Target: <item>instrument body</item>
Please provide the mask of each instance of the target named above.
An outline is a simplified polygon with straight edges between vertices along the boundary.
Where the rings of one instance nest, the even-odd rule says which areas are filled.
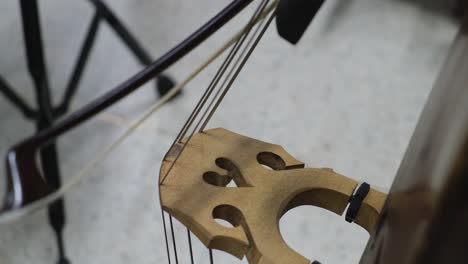
[[[468,26],[467,20],[462,26],[435,86],[430,95],[397,174],[375,233],[370,239],[361,261],[362,264],[372,263],[387,264],[399,263],[403,264],[410,263],[467,263],[468,257],[466,246],[468,211],[466,190],[468,185]]]

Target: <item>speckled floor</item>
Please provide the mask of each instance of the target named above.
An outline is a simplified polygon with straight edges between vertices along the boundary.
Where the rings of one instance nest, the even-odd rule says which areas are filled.
[[[211,127],[221,126],[242,134],[280,144],[309,167],[332,167],[338,172],[385,188],[389,188],[419,115],[456,31],[455,26],[447,19],[422,10],[403,0],[356,0],[343,5],[334,0],[328,1],[297,47],[279,39],[273,27],[268,31],[211,123]],[[219,61],[187,86],[186,92],[155,115],[118,148],[83,181],[66,196],[68,222],[65,232],[67,253],[73,263],[165,263],[166,259],[157,188],[158,169],[162,157],[215,71]],[[155,57],[172,47],[223,7],[228,1],[201,0],[187,1],[114,0],[108,2]],[[280,224],[281,231],[288,244],[302,254],[325,264],[344,263],[357,263],[368,237],[365,231],[324,210],[301,206],[283,217]],[[118,136],[129,123],[155,101],[154,84],[148,84],[137,92],[89,123],[59,140],[64,181],[68,180],[100,150]],[[91,6],[85,1],[59,0],[40,0],[51,86],[58,101],[92,13]],[[102,26],[79,92],[74,104],[75,109],[123,81],[141,68],[108,27]],[[53,234],[47,223],[45,210],[41,210],[16,222],[0,225],[0,264],[56,263],[56,250]],[[26,71],[17,1],[1,1],[0,6],[0,73],[30,102],[34,101],[33,89]],[[9,146],[32,133],[34,128],[0,96],[0,154],[4,155]],[[243,15],[230,24],[194,52],[168,71],[178,81],[185,77],[240,26],[247,16]],[[185,230],[175,222],[181,263],[188,263]],[[207,254],[199,242],[195,241],[195,263],[208,263]],[[239,263],[234,258],[215,251],[215,263]]]

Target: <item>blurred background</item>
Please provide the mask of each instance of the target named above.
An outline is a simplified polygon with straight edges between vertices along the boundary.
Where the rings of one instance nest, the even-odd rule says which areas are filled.
[[[442,7],[433,9],[413,1],[385,0],[363,0],[345,1],[331,0],[326,3],[297,46],[293,46],[280,38],[272,24],[211,122],[209,127],[224,127],[232,131],[265,141],[279,144],[308,167],[331,167],[340,173],[386,190],[390,187],[418,118],[457,31],[457,25],[451,18],[433,10],[446,10]],[[72,263],[163,263],[167,262],[157,189],[160,161],[222,61],[218,59],[185,88],[184,92],[148,120],[65,196],[67,223],[64,231],[66,252]],[[115,0],[106,2],[155,59],[182,40],[224,7],[229,1],[199,0],[195,1],[167,0]],[[290,246],[308,258],[326,264],[358,262],[368,238],[366,231],[329,212],[314,207],[300,207],[289,212],[281,219],[280,228],[284,238]],[[152,81],[113,107],[58,140],[62,181],[67,182],[97,155],[99,151],[113,142],[136,118],[157,101],[159,97]],[[39,4],[48,71],[53,99],[59,102],[94,10],[89,1],[55,0],[40,0]],[[104,22],[99,28],[97,39],[72,106],[74,111],[144,68]],[[19,220],[0,225],[0,264],[56,263],[57,251],[53,232],[48,224],[46,210],[42,209]],[[19,1],[0,2],[0,73],[28,103],[35,105],[35,93],[26,66]],[[198,48],[168,70],[167,74],[177,82],[182,80],[245,24],[254,6],[249,8]],[[4,98],[0,95],[0,154],[3,160],[9,147],[34,133],[35,125],[27,120]],[[181,249],[179,263],[188,263],[185,229],[176,221],[176,238]],[[196,263],[208,263],[208,251],[194,238]],[[239,263],[237,259],[215,250],[215,263]],[[0,161],[0,170],[4,172],[4,163]]]

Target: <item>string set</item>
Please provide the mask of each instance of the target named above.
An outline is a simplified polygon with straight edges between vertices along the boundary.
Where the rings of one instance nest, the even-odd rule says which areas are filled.
[[[228,92],[255,48],[271,23],[275,16],[275,12],[271,12],[276,6],[276,1],[267,7],[269,0],[262,0],[244,28],[241,35],[235,42],[228,54],[191,113],[169,149],[168,154],[176,145],[181,146],[180,150],[171,164],[168,170],[161,177],[160,184],[163,185],[165,180],[191,140],[194,134],[203,131],[209,122]],[[177,245],[174,233],[173,216],[169,214],[169,221],[172,244],[172,249],[175,263],[178,264]],[[170,245],[168,237],[168,231],[166,226],[165,213],[161,210],[163,221],[168,263],[171,263]],[[194,261],[190,230],[187,227],[187,235],[190,258],[192,264]],[[209,249],[210,264],[214,263],[213,251]],[[271,13],[267,20],[262,19],[269,13]],[[258,21],[262,21],[255,26]]]

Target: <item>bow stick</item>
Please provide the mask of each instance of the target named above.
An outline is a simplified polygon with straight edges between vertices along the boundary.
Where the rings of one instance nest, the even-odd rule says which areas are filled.
[[[253,0],[235,0],[226,7],[205,24],[175,47],[162,56],[150,65],[107,93],[96,99],[79,110],[74,112],[55,124],[54,126],[35,135],[15,145],[8,151],[6,160],[7,174],[7,197],[2,209],[0,209],[0,213],[10,212],[14,212],[13,216],[25,213],[19,210],[30,204],[41,199],[45,201],[51,201],[58,198],[63,192],[56,193],[53,197],[47,198],[52,192],[37,166],[35,162],[35,157],[37,152],[41,147],[101,112],[122,99],[140,87],[145,83],[165,70],[192,50],[205,40],[246,7]]]

